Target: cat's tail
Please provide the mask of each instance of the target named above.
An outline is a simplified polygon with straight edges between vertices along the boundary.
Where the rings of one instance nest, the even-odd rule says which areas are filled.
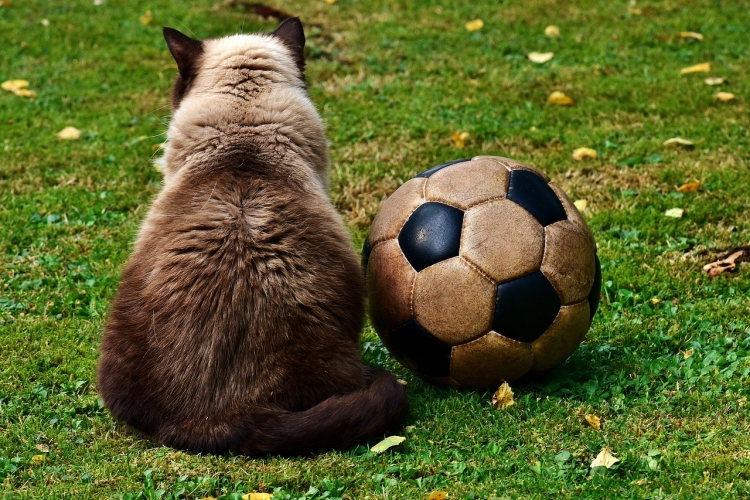
[[[173,428],[174,433],[165,428],[156,438],[165,444],[198,452],[221,453],[229,450],[247,455],[259,455],[268,454],[295,455],[333,449],[343,449],[365,441],[369,438],[392,430],[403,421],[408,411],[408,403],[405,389],[391,373],[377,369],[369,369],[369,385],[348,394],[333,396],[305,411],[293,412],[267,410],[244,415],[235,415],[231,420],[201,431],[193,427],[193,432],[185,433]]]

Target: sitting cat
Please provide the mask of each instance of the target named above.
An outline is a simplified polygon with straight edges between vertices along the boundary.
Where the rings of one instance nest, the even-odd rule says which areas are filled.
[[[140,228],[132,256],[126,265],[101,344],[97,387],[114,416],[164,445],[201,452],[218,453],[229,451],[251,455],[270,453],[295,454],[349,446],[396,426],[408,411],[405,390],[390,373],[364,366],[358,340],[363,318],[365,292],[363,276],[347,230],[326,195],[329,162],[323,124],[307,93],[303,70],[304,33],[298,18],[287,19],[272,34],[242,35],[198,41],[165,27],[164,37],[180,71],[172,90],[173,113],[164,160],[164,185]]]

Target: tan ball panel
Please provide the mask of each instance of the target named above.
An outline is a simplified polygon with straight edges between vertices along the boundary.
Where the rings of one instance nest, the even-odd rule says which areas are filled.
[[[380,332],[404,323],[412,318],[411,300],[412,288],[417,274],[406,259],[400,248],[397,240],[392,239],[375,245],[372,251],[369,261],[367,279],[370,313],[373,326]]]
[[[516,160],[508,158],[502,157],[484,157],[480,156],[474,158],[493,158],[500,163],[510,170],[517,169],[521,169],[530,171],[535,173],[545,180],[545,182],[549,182],[549,177],[543,172],[531,166]]]
[[[507,199],[499,199],[471,208],[465,213],[460,250],[460,255],[473,263],[497,283],[508,281],[537,271],[542,262],[544,251],[544,230],[535,217],[519,205]]]
[[[560,307],[560,311],[552,324],[545,333],[531,344],[534,361],[534,370],[541,371],[548,370],[560,364],[571,355],[584,339],[590,325],[588,300],[574,305]]]
[[[587,223],[580,212],[576,207],[574,203],[570,198],[560,187],[553,183],[549,183],[549,185],[553,190],[560,200],[566,212],[568,219],[576,223],[586,230],[589,234],[593,245],[594,243],[594,239],[590,229]]]
[[[417,274],[413,297],[414,314],[419,324],[440,340],[450,345],[460,344],[473,340],[490,330],[494,305],[496,287],[460,257],[455,257],[427,267]]]
[[[511,382],[521,377],[532,369],[533,359],[531,344],[514,341],[492,331],[491,332],[471,342],[453,347],[451,359],[451,376],[463,386],[469,387],[496,388],[504,381]]]
[[[372,224],[368,238],[372,246],[383,240],[396,238],[404,223],[415,209],[423,203],[424,188],[427,178],[413,178],[402,185],[389,197],[384,201]]]
[[[544,229],[546,238],[544,255],[541,270],[558,293],[563,305],[575,304],[585,299],[588,295],[593,284],[596,270],[595,255],[595,248],[589,232],[577,224],[569,220],[563,220],[548,226]]]
[[[507,191],[509,172],[502,164],[489,158],[479,158],[468,162],[464,162],[441,169],[429,178],[426,187],[426,201],[439,201],[462,209],[466,209],[476,204],[493,198],[504,197]]]

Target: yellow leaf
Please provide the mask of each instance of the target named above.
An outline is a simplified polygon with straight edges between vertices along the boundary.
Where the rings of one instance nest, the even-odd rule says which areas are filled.
[[[66,140],[75,140],[80,138],[81,132],[80,130],[71,126],[66,127],[56,134],[58,138]]]
[[[252,492],[241,496],[242,500],[269,500],[273,498],[273,494],[269,493]]]
[[[587,200],[583,199],[579,199],[574,202],[575,207],[581,212],[582,212],[587,208],[588,204]]]
[[[397,383],[398,383],[403,386],[407,386],[408,384],[409,383],[405,380],[401,379],[397,379]]]
[[[584,417],[589,426],[598,431],[601,430],[601,421],[599,417],[595,415],[591,414],[586,414]]]
[[[11,6],[11,2],[8,0],[0,0],[0,7],[9,7]]]
[[[722,102],[726,102],[735,99],[735,95],[733,93],[725,92],[719,92],[714,95],[714,98]]]
[[[451,135],[451,139],[453,140],[455,147],[459,149],[463,149],[467,140],[469,139],[470,135],[466,132],[453,132]]]
[[[325,2],[326,3],[330,5],[335,4],[337,0],[324,0]]]
[[[554,57],[554,52],[539,53],[541,52],[532,52],[528,54],[528,59],[535,63],[542,64],[546,63]]]
[[[686,193],[694,192],[698,190],[698,188],[702,185],[700,181],[696,181],[692,182],[686,183],[676,189],[677,192]]]
[[[562,92],[558,91],[553,91],[549,96],[547,102],[553,104],[564,106],[571,106],[575,104],[575,100],[568,96]]]
[[[140,23],[145,26],[149,25],[151,22],[153,18],[151,10],[147,10],[144,14],[144,15],[140,17]]]
[[[503,382],[503,383],[497,390],[493,395],[491,402],[492,406],[497,410],[503,410],[515,404],[514,399],[514,394],[507,382]]]
[[[692,149],[695,147],[695,143],[692,141],[678,137],[674,137],[667,140],[663,143],[663,146],[677,146],[682,147],[688,149]]]
[[[695,32],[683,31],[679,33],[679,37],[681,38],[688,39],[694,39],[700,41],[704,40],[703,39],[703,35],[699,33]]]
[[[27,80],[16,79],[14,80],[8,80],[0,84],[0,87],[4,90],[15,93],[18,89],[28,88],[29,84]]]
[[[680,71],[681,74],[687,74],[699,72],[711,72],[711,67],[710,63],[701,63],[689,67],[683,68]]]
[[[545,28],[544,32],[546,36],[551,37],[556,37],[560,35],[560,31],[558,27],[554,25],[550,25]]]
[[[694,352],[693,348],[691,348],[684,352],[683,358],[686,359],[690,358],[692,356]]]
[[[470,21],[465,24],[465,29],[471,32],[474,32],[479,30],[483,28],[484,24],[483,20],[481,19],[476,19],[471,21]]]
[[[45,460],[45,456],[43,455],[34,455],[32,458],[33,463],[37,466],[41,465],[44,461]]]
[[[704,78],[704,83],[710,86],[714,86],[721,85],[725,83],[726,79],[722,77],[709,77],[705,79]]]
[[[606,446],[597,456],[591,463],[591,468],[604,466],[609,469],[616,463],[620,460],[612,455]]]
[[[662,302],[662,299],[661,299],[654,297],[655,298],[651,298],[650,300],[652,304],[657,305]]]
[[[0,86],[2,89],[11,92],[20,97],[30,97],[32,98],[36,96],[36,92],[28,88],[29,84],[27,80],[16,79],[14,80],[10,80],[3,82]]]
[[[43,453],[49,453],[50,449],[49,445],[47,444],[41,443],[43,444],[37,444],[35,448]]]
[[[675,218],[682,218],[684,214],[684,209],[680,208],[672,208],[665,211],[664,215],[668,217]]]
[[[401,436],[389,436],[373,446],[370,450],[371,451],[377,454],[381,453],[386,450],[392,447],[400,444],[406,440],[406,438]]]
[[[428,500],[445,500],[447,497],[447,492],[443,491],[434,491],[429,495]]]
[[[572,156],[574,160],[580,161],[584,159],[596,159],[598,155],[596,150],[591,148],[583,147],[582,148],[578,148],[573,151]]]
[[[199,500],[218,500],[214,497],[204,497]]]

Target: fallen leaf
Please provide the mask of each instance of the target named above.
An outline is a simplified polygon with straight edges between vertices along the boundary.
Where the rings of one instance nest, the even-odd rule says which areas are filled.
[[[4,82],[0,85],[1,89],[11,92],[20,97],[28,97],[32,98],[36,96],[36,92],[28,88],[30,83],[26,80],[18,79],[13,80],[9,80]]]
[[[574,202],[575,207],[581,212],[582,212],[587,208],[588,204],[587,200],[583,199],[579,199]]]
[[[684,209],[680,208],[672,208],[665,211],[664,215],[668,217],[675,218],[682,218],[684,214]]]
[[[93,5],[97,6],[102,5],[103,1],[104,0],[94,0],[93,3]]]
[[[691,348],[684,352],[683,357],[684,359],[688,359],[689,358],[693,355],[694,351],[693,348]]]
[[[703,35],[699,33],[695,32],[683,31],[679,33],[679,37],[685,39],[694,39],[700,41],[704,40],[703,39]]]
[[[203,497],[199,500],[218,500],[214,497]]]
[[[452,139],[456,148],[461,149],[465,148],[466,142],[471,135],[466,132],[453,132],[451,135],[451,139]]]
[[[702,183],[698,181],[694,181],[692,182],[686,183],[682,185],[676,189],[677,192],[686,193],[694,192],[698,190]]]
[[[689,67],[683,68],[680,71],[681,74],[687,74],[699,72],[711,72],[711,67],[710,63],[701,63]]]
[[[738,263],[750,261],[750,246],[740,247],[735,249],[727,256],[717,261],[711,263],[704,266],[703,270],[707,272],[710,278],[714,278],[719,275],[724,273],[733,271],[736,267]]]
[[[550,25],[545,28],[544,32],[546,36],[551,37],[556,37],[560,35],[560,31],[558,27],[554,25]]]
[[[330,5],[335,4],[337,0],[324,0],[325,2],[326,3]]]
[[[596,159],[598,155],[597,151],[591,148],[583,147],[573,150],[572,157],[574,160],[581,161],[584,159]]]
[[[575,100],[568,96],[562,92],[558,91],[553,91],[549,96],[547,102],[553,104],[564,106],[570,106],[575,105]]]
[[[650,300],[652,304],[657,305],[664,301],[663,300],[659,298],[654,297],[650,299]]]
[[[33,463],[37,466],[41,465],[44,461],[45,460],[45,456],[43,455],[34,455],[32,458]]]
[[[717,86],[722,84],[725,83],[726,79],[722,77],[709,77],[705,79],[704,78],[704,83],[710,86]]]
[[[733,93],[725,92],[719,92],[714,95],[714,98],[722,102],[726,102],[735,99],[735,95]]]
[[[71,126],[66,127],[56,134],[58,138],[66,140],[76,140],[80,138],[81,134],[81,130]]]
[[[397,379],[397,383],[403,386],[407,386],[408,384],[408,382],[402,379]]]
[[[528,54],[528,59],[535,63],[543,64],[551,60],[554,56],[554,52],[547,52],[543,53],[537,52],[532,52]]]
[[[151,10],[147,10],[144,14],[144,15],[140,17],[140,23],[145,26],[149,25],[151,22],[153,18]]]
[[[586,414],[584,417],[589,426],[598,431],[601,430],[601,421],[599,417],[595,415],[591,414]]]
[[[667,140],[663,142],[662,146],[677,146],[682,147],[686,149],[694,149],[695,143],[692,141],[678,137],[674,137]]]
[[[11,6],[11,2],[8,0],[0,0],[0,7],[9,7]]]
[[[242,500],[270,500],[273,498],[273,494],[269,493],[264,493],[252,492],[241,496]]]
[[[491,403],[494,409],[499,410],[503,410],[515,404],[514,397],[513,399],[514,394],[507,382],[503,382],[503,383],[492,396]]]
[[[627,8],[628,13],[632,15],[641,15],[643,10],[637,7],[636,6],[636,1],[634,0],[630,0],[630,1]]]
[[[381,453],[386,450],[392,447],[396,446],[400,444],[406,440],[406,438],[401,436],[389,436],[373,446],[370,450],[371,451],[377,454]]]
[[[47,19],[42,19],[41,22],[42,26],[47,27],[50,25],[50,21]]]
[[[36,449],[44,453],[49,453],[50,449],[50,448],[48,444],[41,443],[43,444],[38,444],[36,445]]]
[[[471,32],[479,31],[479,30],[483,28],[484,24],[483,20],[481,19],[476,19],[471,21],[470,21],[465,24],[465,29]]]
[[[612,455],[606,446],[597,456],[592,462],[590,466],[592,468],[599,467],[603,467],[610,468],[616,463],[620,460]]]
[[[447,492],[443,491],[434,491],[429,495],[428,500],[445,500],[447,497]]]

